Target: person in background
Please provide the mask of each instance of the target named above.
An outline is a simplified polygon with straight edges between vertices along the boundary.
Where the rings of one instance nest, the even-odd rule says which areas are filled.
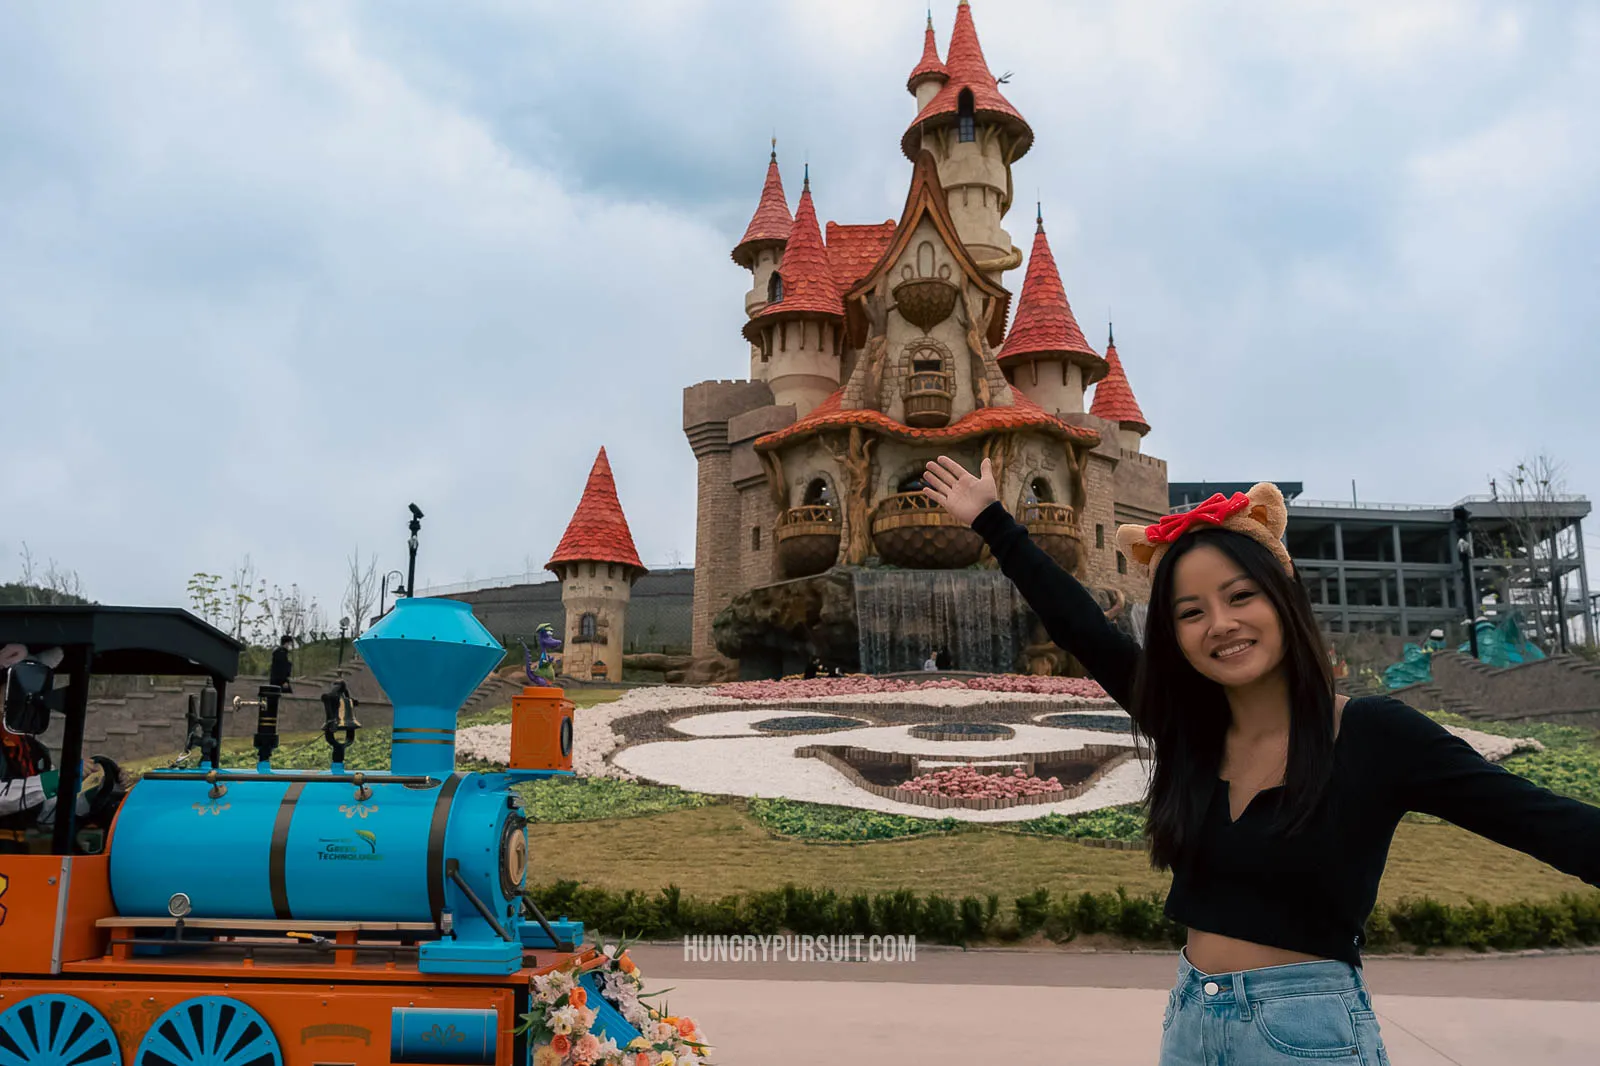
[[[292,692],[290,681],[292,670],[292,665],[289,655],[293,640],[292,636],[285,634],[272,654],[268,683],[279,687],[285,692]]]
[[[817,657],[813,656],[809,658],[802,677],[807,680],[813,679],[817,677],[820,669],[820,663]]]
[[[928,672],[935,672],[938,668],[935,653],[930,650],[922,666],[923,671]]]

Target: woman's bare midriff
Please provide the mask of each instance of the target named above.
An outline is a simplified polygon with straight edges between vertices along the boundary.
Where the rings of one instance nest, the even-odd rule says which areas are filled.
[[[1217,934],[1190,929],[1188,933],[1185,954],[1190,965],[1207,974],[1221,974],[1274,966],[1315,961],[1324,961],[1322,957],[1254,943]]]

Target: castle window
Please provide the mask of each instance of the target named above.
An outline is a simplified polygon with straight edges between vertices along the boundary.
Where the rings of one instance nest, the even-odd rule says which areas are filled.
[[[756,526],[751,529],[751,546],[752,550],[760,551],[761,546],[761,528]]]
[[[807,486],[802,499],[802,506],[831,506],[833,502],[831,491],[826,481],[820,477],[812,480]]]
[[[1103,549],[1105,545],[1104,538],[1104,525],[1097,524],[1095,528],[1096,549]]]
[[[970,89],[963,89],[958,98],[958,139],[962,142],[971,142],[975,140],[974,96]]]
[[[1036,477],[1031,482],[1029,488],[1031,498],[1030,502],[1039,503],[1048,503],[1053,502],[1053,492],[1047,480],[1041,477]]]
[[[597,634],[597,619],[595,613],[586,613],[581,616],[579,624],[579,640],[584,641],[593,641]]]
[[[897,492],[902,494],[920,492],[925,487],[920,470],[903,477],[897,487]]]
[[[783,281],[780,273],[774,271],[770,277],[768,287],[768,303],[774,303],[782,302],[783,297]]]
[[[1127,574],[1127,561],[1125,556],[1119,551],[1117,554],[1117,572],[1120,574]]]

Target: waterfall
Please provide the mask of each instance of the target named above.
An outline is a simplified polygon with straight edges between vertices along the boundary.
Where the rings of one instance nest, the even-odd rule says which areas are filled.
[[[1008,578],[995,570],[856,570],[853,575],[861,670],[870,674],[919,670],[930,652],[947,647],[956,670],[1007,673],[1017,671],[1020,652],[1027,643],[1031,614]]]

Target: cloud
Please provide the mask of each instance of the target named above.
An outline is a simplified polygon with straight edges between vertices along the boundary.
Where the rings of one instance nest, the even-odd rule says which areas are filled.
[[[220,571],[248,551],[269,580],[314,588],[335,619],[345,556],[358,544],[403,567],[407,501],[426,510],[418,578],[437,583],[538,567],[554,547],[602,443],[646,562],[693,557],[694,462],[680,429],[682,386],[747,370],[740,323],[747,278],[726,255],[753,210],[774,130],[792,202],[807,158],[823,215],[850,223],[898,216],[910,169],[897,144],[915,109],[903,82],[921,50],[922,10],[860,4],[418,2],[255,5],[110,4],[19,8],[0,44],[0,420],[9,456],[0,480],[0,539],[75,566],[102,602],[179,603],[192,570]],[[1572,398],[1595,392],[1597,174],[1600,20],[1584,5],[1486,3],[1117,5],[987,2],[974,5],[986,56],[1038,137],[1015,171],[1019,205],[1040,198],[1073,309],[1097,343],[1113,313],[1127,370],[1175,479],[1297,478],[1315,495],[1341,496],[1352,477],[1369,497],[1449,502],[1540,446],[1568,459],[1572,490],[1589,491],[1600,476],[1595,430]],[[1025,247],[1033,214],[1019,206],[1007,225]],[[945,46],[954,5],[937,5],[934,18]]]

